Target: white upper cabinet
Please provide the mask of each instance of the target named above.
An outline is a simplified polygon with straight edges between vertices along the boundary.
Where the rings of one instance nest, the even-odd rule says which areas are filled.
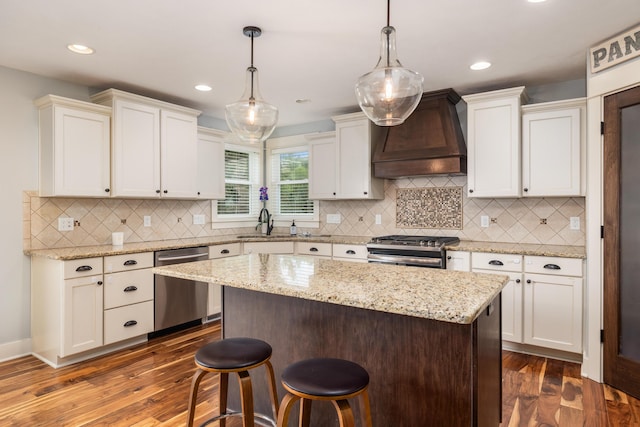
[[[113,112],[112,135],[112,195],[118,197],[158,197],[196,199],[197,195],[197,119],[199,111],[112,89],[93,95],[92,100],[97,103],[112,106]]]
[[[524,97],[524,86],[501,90],[465,96],[461,97],[467,102],[467,122],[468,126],[467,139],[468,165],[468,197],[519,197],[521,193],[521,171],[520,167],[521,157],[520,149],[521,127],[520,110],[522,101]]]
[[[39,196],[63,196],[104,197],[110,195],[110,124],[111,108],[94,104],[51,95],[47,95],[34,101],[39,110]]]
[[[522,106],[523,146],[523,196],[579,196],[584,195],[583,180],[583,155],[586,102],[584,98]]]
[[[332,117],[336,125],[336,131],[313,135],[308,135],[310,158],[309,175],[310,199],[384,199],[384,179],[373,177],[372,162],[372,155],[377,141],[383,132],[380,128],[376,126],[362,113],[355,113]]]
[[[305,135],[309,142],[309,199],[336,199],[336,151],[335,132],[325,132],[323,133]]]
[[[197,194],[200,199],[225,199],[225,174],[224,139],[227,137],[228,133],[218,130],[199,127],[198,132],[197,159]]]

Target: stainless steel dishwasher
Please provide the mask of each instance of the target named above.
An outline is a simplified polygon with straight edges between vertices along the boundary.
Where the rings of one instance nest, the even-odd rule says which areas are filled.
[[[157,275],[155,275],[154,280],[155,297],[154,304],[154,332],[207,317],[208,283]],[[204,260],[208,259],[208,247],[198,247],[169,250],[155,251],[154,266],[160,266]]]

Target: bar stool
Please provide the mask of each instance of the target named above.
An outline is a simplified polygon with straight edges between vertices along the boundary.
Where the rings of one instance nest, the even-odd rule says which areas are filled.
[[[289,415],[293,405],[300,399],[300,406],[299,427],[309,427],[312,401],[317,400],[331,401],[336,409],[341,427],[354,427],[355,423],[353,412],[347,400],[352,397],[360,396],[362,425],[368,427],[372,426],[368,393],[369,376],[366,370],[356,363],[347,360],[328,358],[316,358],[299,361],[290,365],[282,372],[282,383],[288,394],[283,398],[278,417],[278,427],[287,427]]]
[[[273,367],[269,360],[272,354],[272,347],[267,343],[261,340],[250,338],[228,338],[202,346],[195,354],[195,362],[197,369],[193,377],[190,393],[187,426],[193,426],[198,389],[200,383],[204,376],[210,372],[219,373],[219,415],[206,421],[203,425],[219,420],[219,427],[225,427],[227,416],[242,416],[243,427],[254,427],[255,418],[269,420],[265,417],[254,413],[252,386],[248,370],[264,365],[266,370],[267,381],[272,404],[273,420],[277,420],[278,410],[278,401]],[[227,410],[228,379],[229,373],[236,373],[238,377],[241,397],[241,412]]]

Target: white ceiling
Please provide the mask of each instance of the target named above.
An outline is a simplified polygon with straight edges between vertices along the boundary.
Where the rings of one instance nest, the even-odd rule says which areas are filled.
[[[61,0],[0,0],[0,65],[101,89],[114,87],[200,109],[208,116],[224,119],[224,106],[239,99],[243,92],[245,70],[250,60],[250,40],[241,33],[245,25],[261,26],[264,34],[255,40],[255,64],[259,70],[263,98],[280,108],[280,126],[327,120],[331,115],[358,110],[353,88],[356,79],[376,66],[379,50],[379,34],[386,21],[386,1],[380,0]],[[531,86],[585,78],[588,48],[640,22],[640,0],[551,0],[536,4],[521,0],[392,0],[391,23],[398,31],[398,56],[403,65],[424,75],[426,91],[452,87],[462,94],[519,85]],[[97,51],[91,56],[74,55],[65,48],[70,43],[88,44]],[[484,71],[470,71],[469,65],[478,60],[489,60],[494,66]],[[202,94],[193,88],[197,83],[208,83],[214,90]],[[297,104],[295,100],[311,99],[311,103]]]

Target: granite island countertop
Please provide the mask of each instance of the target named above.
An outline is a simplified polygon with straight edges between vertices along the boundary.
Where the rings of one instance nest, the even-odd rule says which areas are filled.
[[[152,271],[157,274],[280,295],[447,322],[463,324],[471,324],[500,292],[509,279],[504,275],[458,272],[436,269],[340,261],[303,255],[252,254],[234,257],[156,267]]]
[[[462,240],[458,244],[448,245],[444,249],[451,251],[486,252],[493,253],[541,256],[549,256],[586,259],[585,246],[554,245],[513,243],[477,241],[468,241]]]

